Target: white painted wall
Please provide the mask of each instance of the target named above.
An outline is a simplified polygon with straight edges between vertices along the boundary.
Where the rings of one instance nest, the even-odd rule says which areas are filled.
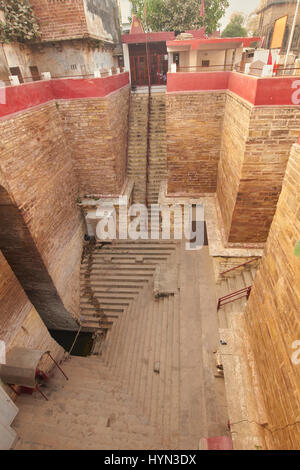
[[[18,413],[18,409],[6,393],[2,387],[1,382],[0,383],[0,450],[9,450],[12,446],[17,436],[15,431],[11,428],[11,424]]]

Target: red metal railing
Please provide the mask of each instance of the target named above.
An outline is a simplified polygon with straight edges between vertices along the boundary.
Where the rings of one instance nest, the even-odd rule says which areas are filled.
[[[261,258],[258,257],[254,258],[244,263],[234,267],[221,273],[220,272],[220,277],[221,276],[228,273],[238,269],[247,265],[251,263],[260,259]]]
[[[234,71],[245,75],[245,64],[242,66],[238,64],[213,64],[215,65],[199,66],[177,66],[177,73],[209,72],[226,71]],[[277,77],[300,76],[300,68],[293,65],[286,67],[282,65],[273,64],[274,68],[273,72],[271,76],[273,77]],[[259,67],[251,67],[251,70],[246,74],[259,77],[262,75],[263,68],[263,64]]]
[[[248,301],[251,292],[252,286],[248,286],[235,292],[219,298],[218,303],[217,310],[219,311],[221,307],[222,307],[227,304],[231,303],[242,298],[246,297]]]

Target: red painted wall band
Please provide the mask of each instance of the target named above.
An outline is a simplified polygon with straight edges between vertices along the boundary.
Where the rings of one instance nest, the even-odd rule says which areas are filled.
[[[202,73],[169,73],[167,89],[169,93],[179,92],[219,90],[229,90],[254,105],[259,106],[300,105],[300,77],[287,77],[259,78],[232,72],[204,72]],[[55,99],[71,99],[104,97],[130,83],[128,72],[104,78],[82,79],[59,79],[47,81],[34,82],[0,89],[0,118],[5,116],[28,109]]]
[[[168,78],[167,91],[171,93],[177,92],[220,90],[228,89],[250,103],[257,106],[284,105],[300,105],[300,77],[281,77],[263,78],[246,75],[234,72],[199,72],[197,73],[169,73]]]
[[[104,78],[82,79],[56,79],[45,81],[33,82],[16,86],[12,86],[0,89],[0,118],[20,111],[22,111],[55,99],[66,99],[89,98],[104,97],[113,92],[129,84],[129,73],[124,73]]]

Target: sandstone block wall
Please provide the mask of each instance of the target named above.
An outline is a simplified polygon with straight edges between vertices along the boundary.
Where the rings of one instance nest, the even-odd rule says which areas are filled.
[[[168,194],[191,194],[202,195],[216,192],[217,184],[217,170],[220,154],[221,138],[226,92],[219,91],[217,92],[200,92],[170,93],[166,95],[166,125],[168,172]]]
[[[218,177],[217,194],[222,216],[225,239],[230,243],[262,243],[266,241],[271,223],[275,212],[291,147],[297,138],[300,130],[300,108],[295,106],[254,107],[235,95],[228,92],[226,101]]]
[[[63,354],[63,350],[52,338],[37,312],[29,300],[2,253],[0,251],[0,309],[1,313],[0,318],[0,338],[5,342],[7,352],[14,347],[26,347],[32,349],[49,349],[55,358],[60,359]],[[51,362],[47,359],[45,363],[46,371],[51,367]]]
[[[124,184],[126,176],[127,143],[128,127],[129,87],[127,86],[109,95],[105,98],[98,98],[71,100],[62,100],[58,102],[59,111],[62,118],[65,136],[67,140],[68,150],[71,153],[75,171],[78,180],[80,196],[89,195],[119,195]]]
[[[225,103],[224,118],[220,151],[220,160],[218,170],[217,194],[222,213],[222,217],[225,239],[228,239],[231,227],[232,215],[235,207],[242,169],[244,157],[246,141],[249,131],[249,127],[251,110],[251,106],[237,97],[237,96],[227,94]]]
[[[26,269],[32,273],[29,278],[30,290],[34,291],[49,310],[51,318],[52,326],[67,327],[68,323],[64,313],[68,313],[71,329],[77,325],[73,318],[79,318],[79,275],[83,233],[83,224],[81,215],[77,207],[78,185],[73,169],[72,162],[63,132],[62,123],[54,102],[47,104],[13,116],[0,122],[1,141],[0,150],[1,183],[7,191],[11,205],[11,212],[3,205],[7,220],[6,232],[2,241],[9,250],[10,244],[9,221],[14,232],[10,234],[16,247],[13,253],[14,259],[18,265],[18,248],[26,264]],[[62,318],[54,318],[57,302],[61,304]],[[14,217],[18,213],[20,217],[17,227],[14,231]],[[43,271],[43,279],[39,278]],[[24,254],[24,245],[27,249]]]
[[[300,146],[295,144],[292,149],[285,176],[282,190],[262,261],[256,276],[252,292],[246,310],[246,319],[248,331],[258,370],[261,388],[268,416],[268,431],[264,431],[269,448],[282,449],[299,449],[300,443],[299,404],[300,400],[300,365],[293,363],[292,356],[295,351],[293,343],[300,340],[300,296],[299,292],[300,278],[300,259],[295,256],[294,251],[295,244],[300,237],[300,198],[299,191],[300,169]]]

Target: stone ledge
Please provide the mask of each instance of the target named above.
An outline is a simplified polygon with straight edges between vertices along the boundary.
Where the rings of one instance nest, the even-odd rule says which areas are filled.
[[[200,197],[183,197],[181,194],[169,196],[167,193],[167,181],[163,181],[161,185],[158,201],[159,205],[181,205],[189,203],[190,204],[204,204],[205,212],[205,221],[206,221],[210,255],[214,257],[238,257],[243,258],[262,257],[264,244],[235,244],[225,245],[222,234],[222,230],[219,223],[216,194],[207,195]]]

